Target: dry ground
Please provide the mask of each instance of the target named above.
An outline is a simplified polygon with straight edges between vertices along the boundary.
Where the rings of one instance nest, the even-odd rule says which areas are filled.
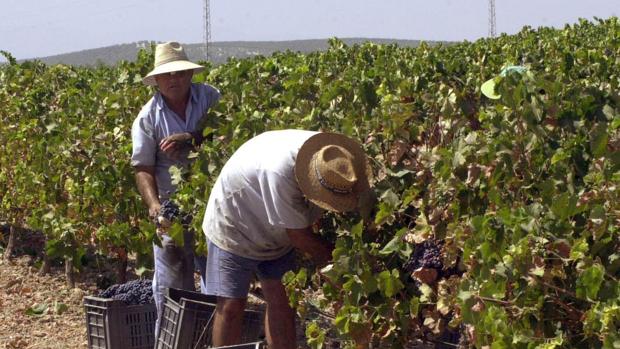
[[[20,241],[18,250],[9,261],[3,259],[3,244],[0,244],[0,349],[88,349],[88,344],[83,303],[84,296],[100,294],[101,290],[97,285],[97,280],[101,281],[101,270],[111,270],[110,265],[101,266],[96,269],[86,267],[77,276],[76,288],[67,287],[63,265],[53,265],[50,274],[39,276],[40,256],[25,253],[21,247],[34,245],[31,236],[25,241]],[[304,328],[298,322],[298,348],[307,349],[305,342]],[[262,301],[255,296],[251,296],[247,305],[251,308],[262,308]],[[130,265],[129,278],[135,278]]]
[[[0,348],[13,349],[42,349],[87,348],[86,330],[82,302],[84,296],[97,293],[97,288],[94,282],[82,281],[77,283],[77,288],[70,289],[66,286],[63,271],[59,268],[52,268],[51,274],[42,276],[38,275],[38,271],[32,262],[32,256],[17,256],[10,261],[0,260]]]

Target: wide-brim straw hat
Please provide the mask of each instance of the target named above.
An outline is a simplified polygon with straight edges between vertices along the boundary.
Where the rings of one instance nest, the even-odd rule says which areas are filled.
[[[152,86],[156,85],[155,75],[174,72],[176,71],[193,70],[195,74],[205,69],[204,67],[189,61],[187,56],[182,46],[177,42],[165,42],[167,43],[157,44],[155,51],[155,58],[154,69],[145,76],[142,80],[144,84]]]
[[[326,132],[316,134],[309,138],[301,147],[297,155],[295,165],[295,175],[302,192],[307,199],[323,209],[338,212],[347,212],[355,210],[358,206],[360,195],[370,190],[370,181],[372,177],[372,171],[367,157],[361,145],[356,141],[344,135]]]

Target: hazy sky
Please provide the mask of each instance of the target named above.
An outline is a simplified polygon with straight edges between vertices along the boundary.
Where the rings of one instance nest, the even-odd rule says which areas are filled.
[[[473,40],[486,36],[488,31],[488,0],[215,0],[211,0],[211,25],[212,41],[254,40],[279,40],[339,37],[360,37],[458,41]],[[198,43],[203,41],[204,0],[108,0],[104,1],[82,0],[2,0],[0,16],[0,50],[8,51],[18,59],[39,57],[143,40],[167,41],[172,40],[188,43]],[[574,23],[580,18],[591,19],[595,16],[602,18],[620,15],[620,0],[496,0],[497,32],[516,33],[525,25],[562,27],[565,23]]]

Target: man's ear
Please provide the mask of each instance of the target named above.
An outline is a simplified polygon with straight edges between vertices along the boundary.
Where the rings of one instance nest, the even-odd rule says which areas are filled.
[[[371,189],[363,192],[358,195],[358,210],[361,216],[364,221],[369,221],[374,210],[377,199],[376,193]]]

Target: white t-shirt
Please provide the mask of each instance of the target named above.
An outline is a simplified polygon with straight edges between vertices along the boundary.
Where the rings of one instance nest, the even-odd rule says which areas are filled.
[[[202,227],[208,239],[222,249],[243,257],[259,260],[276,259],[289,252],[292,248],[285,229],[301,229],[312,225],[322,215],[322,210],[305,199],[296,181],[294,171],[295,159],[300,148],[306,140],[318,132],[298,130],[280,130],[262,133],[243,144],[225,164],[211,191]]]

